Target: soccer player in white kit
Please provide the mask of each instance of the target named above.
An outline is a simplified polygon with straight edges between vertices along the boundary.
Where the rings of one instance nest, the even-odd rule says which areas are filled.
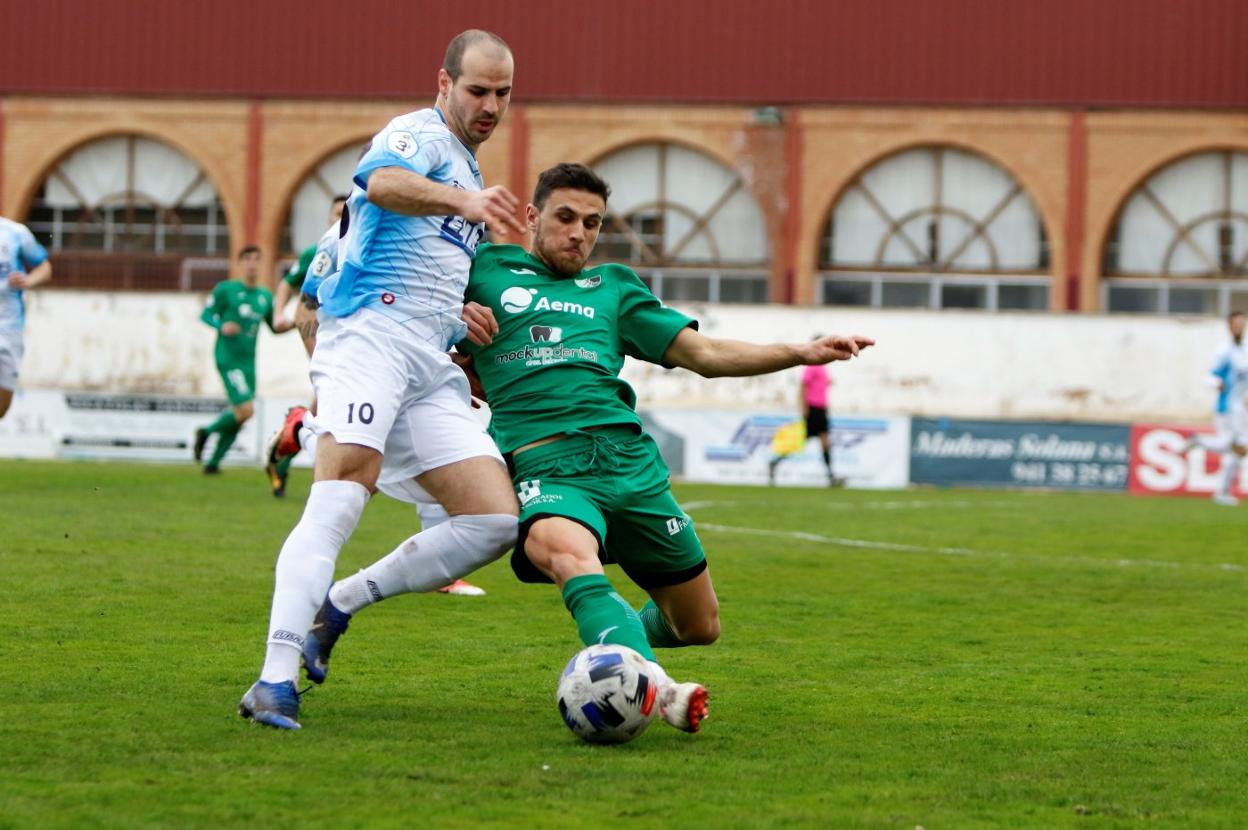
[[[1218,392],[1214,410],[1216,432],[1214,436],[1193,435],[1185,448],[1185,452],[1197,446],[1222,455],[1222,469],[1218,487],[1212,498],[1216,503],[1233,507],[1239,502],[1231,492],[1243,458],[1248,452],[1248,414],[1245,410],[1245,396],[1248,392],[1248,355],[1243,342],[1246,319],[1243,312],[1234,311],[1227,317],[1229,341],[1216,353],[1209,376],[1209,382]]]
[[[46,282],[51,278],[51,267],[46,250],[39,244],[26,226],[0,216],[0,419],[9,411],[16,385],[24,350],[23,333],[25,314],[23,291]]]
[[[519,201],[503,187],[484,188],[473,151],[490,136],[508,107],[513,73],[511,49],[495,34],[472,29],[452,39],[439,73],[436,107],[399,116],[377,134],[356,168],[338,269],[320,286],[320,327],[310,370],[319,410],[302,425],[318,436],[315,477],[304,512],[279,554],[265,660],[259,679],[240,700],[239,714],[275,728],[299,729],[296,683],[305,636],[333,580],[337,554],[353,531],[371,493],[377,489],[407,501],[435,498],[451,518],[408,538],[384,559],[366,589],[381,594],[435,589],[498,558],[515,544],[518,507],[501,454],[471,411],[468,380],[446,353],[468,330],[460,317],[470,264],[487,226],[525,232],[515,214]]]

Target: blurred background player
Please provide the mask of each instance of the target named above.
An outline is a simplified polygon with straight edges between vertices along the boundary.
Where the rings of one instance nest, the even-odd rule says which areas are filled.
[[[826,365],[809,365],[804,367],[801,379],[801,409],[805,427],[805,440],[818,437],[829,486],[843,485],[844,479],[836,477],[834,473],[828,399],[828,391],[832,384]],[[769,483],[774,485],[776,469],[783,460],[798,453],[797,452],[776,455],[770,462],[768,474]],[[821,340],[822,335],[816,335],[814,340]]]
[[[35,239],[31,231],[24,225],[0,216],[0,419],[5,416],[11,405],[24,349],[23,336],[25,313],[23,291],[47,282],[51,277],[52,271],[47,252]]]
[[[1222,454],[1222,465],[1218,486],[1212,498],[1216,503],[1232,507],[1239,502],[1232,493],[1243,457],[1248,451],[1248,414],[1245,410],[1245,395],[1248,391],[1248,356],[1243,343],[1246,318],[1243,312],[1233,311],[1228,316],[1228,342],[1216,353],[1208,381],[1218,392],[1214,408],[1215,435],[1193,435],[1184,448],[1185,453],[1199,446],[1206,450]]]
[[[317,322],[316,311],[320,304],[316,293],[322,281],[337,268],[338,242],[342,232],[340,227],[347,197],[340,194],[334,198],[329,215],[329,226],[317,243],[304,250],[297,261],[279,281],[274,298],[274,320],[276,327],[288,326],[285,310],[293,293],[298,296],[293,323],[301,338],[309,359],[315,347]],[[284,496],[289,476],[289,470],[297,452],[275,460],[273,456],[274,439],[270,439],[266,457],[265,471],[274,496]],[[305,411],[316,412],[316,403],[314,397],[310,406]]]
[[[468,380],[446,353],[468,330],[461,318],[470,265],[487,227],[525,232],[515,215],[519,200],[502,186],[485,188],[474,153],[494,132],[509,104],[515,67],[510,47],[496,34],[470,29],[451,39],[438,73],[436,106],[397,116],[378,133],[355,169],[338,269],[320,287],[319,331],[310,369],[319,411],[306,421],[292,412],[277,443],[280,456],[293,451],[306,427],[317,434],[315,476],[303,514],[279,553],[264,662],[259,677],[239,702],[240,715],[277,728],[298,729],[299,698],[295,685],[307,633],[333,579],[336,560],[376,488],[409,503],[426,496],[439,502],[451,517],[404,540],[390,556],[410,561],[421,576],[420,590],[430,591],[501,556],[515,543],[517,504],[500,453],[472,412]]]
[[[212,455],[203,468],[205,474],[219,474],[221,463],[243,425],[254,414],[256,342],[261,322],[266,323],[274,333],[283,333],[293,326],[287,320],[280,328],[274,321],[273,296],[267,288],[258,285],[261,254],[259,247],[252,245],[243,248],[238,255],[238,278],[217,283],[201,316],[202,321],[218,331],[214,352],[217,369],[223,383],[230,406],[212,423],[196,431],[193,449],[194,460],[201,462],[209,435],[219,436]]]
[[[484,247],[474,263],[466,298],[489,311],[489,318],[503,321],[491,343],[482,347],[462,344],[472,355],[493,412],[492,433],[512,463],[512,480],[521,504],[520,531],[511,566],[522,582],[555,583],[585,645],[608,643],[629,646],[647,659],[659,687],[660,714],[673,727],[694,733],[707,712],[707,692],[699,683],[673,681],[658,663],[652,648],[710,644],[719,637],[718,604],[702,547],[690,520],[672,496],[668,470],[652,438],[642,431],[632,388],[618,377],[626,355],[666,367],[682,366],[706,377],[759,375],[803,364],[850,358],[873,342],[866,338],[830,337],[802,345],[757,345],[700,336],[694,320],[663,306],[631,269],[613,263],[582,271],[596,243],[605,216],[609,186],[587,166],[562,163],[542,173],[527,212],[532,238],[529,252],[514,244]],[[324,681],[332,648],[354,613],[380,599],[413,590],[421,575],[409,558],[393,555],[332,586],[305,642],[305,661],[311,681]],[[616,592],[602,567],[615,562],[652,598],[638,613]]]

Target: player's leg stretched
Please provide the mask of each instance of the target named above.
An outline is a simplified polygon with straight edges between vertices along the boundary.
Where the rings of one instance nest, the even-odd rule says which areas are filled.
[[[422,530],[375,563],[333,585],[317,613],[304,646],[304,661],[309,680],[319,683],[325,681],[331,652],[353,615],[366,606],[395,595],[439,590],[500,557],[515,544],[517,507],[505,467],[494,457],[473,457],[422,473],[417,480],[420,488],[445,506],[447,518],[439,522],[437,512],[427,506],[422,509]]]
[[[240,704],[240,713],[261,723],[282,728],[298,728],[298,700],[295,687],[306,634],[331,583],[338,554],[354,530],[365,507],[381,467],[382,455],[376,450],[356,444],[338,444],[329,433],[319,440],[316,474],[303,515],[281,549],[275,571],[275,584],[265,658],[259,681],[248,691]]]
[[[575,621],[584,645],[615,644],[634,649],[646,659],[659,686],[660,713],[666,722],[682,731],[696,732],[707,713],[707,691],[698,683],[675,683],[657,661],[641,617],[616,591],[604,571],[598,556],[599,541],[585,526],[566,518],[551,516],[537,519],[530,527],[524,541],[523,553],[536,568],[555,582],[562,594],[565,604]]]

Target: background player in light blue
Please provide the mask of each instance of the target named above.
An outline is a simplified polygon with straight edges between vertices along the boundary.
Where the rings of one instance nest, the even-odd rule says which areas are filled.
[[[1184,450],[1189,451],[1197,446],[1222,455],[1222,463],[1218,486],[1212,498],[1217,503],[1234,507],[1238,502],[1232,491],[1244,456],[1248,453],[1248,415],[1245,404],[1245,396],[1248,392],[1248,355],[1243,342],[1246,320],[1243,312],[1233,310],[1227,318],[1229,340],[1215,355],[1209,378],[1210,385],[1218,391],[1214,407],[1215,435],[1193,435]]]
[[[23,291],[47,282],[51,277],[52,271],[47,252],[37,241],[26,226],[0,216],[0,418],[4,417],[10,407],[18,376],[24,349],[23,337],[24,311]]]
[[[467,331],[460,318],[470,265],[486,226],[525,233],[515,214],[520,202],[503,187],[484,188],[474,150],[493,133],[509,104],[514,67],[510,48],[496,34],[470,29],[450,41],[439,73],[436,106],[397,117],[376,135],[357,167],[344,218],[338,269],[320,287],[319,329],[310,369],[319,411],[305,421],[301,412],[292,411],[277,442],[278,458],[299,446],[299,431],[310,428],[317,437],[315,479],[303,514],[278,556],[266,654],[260,677],[239,702],[241,715],[286,730],[299,728],[296,680],[305,639],[333,578],[337,557],[375,489],[417,504],[432,497],[445,508],[450,518],[405,540],[384,561],[396,560],[392,572],[404,591],[434,590],[507,552],[515,541],[518,506],[500,453],[472,412],[467,378],[446,352]],[[378,583],[369,590],[400,589]]]

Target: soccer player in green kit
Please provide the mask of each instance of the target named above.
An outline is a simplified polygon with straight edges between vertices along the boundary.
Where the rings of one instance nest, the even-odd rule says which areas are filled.
[[[493,245],[479,249],[466,294],[465,318],[471,330],[495,333],[488,345],[460,344],[470,355],[493,412],[492,435],[509,461],[520,506],[520,529],[511,567],[523,582],[555,582],[585,644],[612,643],[630,647],[647,658],[659,687],[660,712],[666,723],[694,733],[707,713],[707,691],[698,683],[674,683],[656,660],[653,648],[711,644],[719,637],[718,602],[693,524],[671,495],[668,470],[654,442],[642,429],[633,389],[618,377],[626,355],[668,367],[680,366],[707,377],[760,375],[796,366],[850,359],[875,341],[861,336],[831,336],[800,344],[758,345],[700,335],[695,321],[662,305],[630,268],[612,263],[584,269],[606,215],[609,186],[584,165],[562,164],[542,173],[527,215],[532,241],[529,251],[513,245]],[[392,555],[333,586],[306,640],[304,655],[310,680],[323,681],[331,649],[354,612],[391,593],[357,587],[396,583],[394,572],[419,566]],[[604,572],[603,563],[615,563],[652,598],[638,613],[617,593]]]
[[[218,439],[212,455],[202,468],[205,474],[219,474],[221,463],[244,423],[254,415],[256,340],[261,322],[265,322],[274,333],[283,333],[293,326],[290,322],[275,325],[273,297],[268,289],[258,285],[261,250],[253,244],[242,249],[238,255],[239,278],[217,283],[200,319],[219,332],[214,351],[216,364],[231,406],[210,424],[196,431],[193,452],[196,461],[201,462],[209,435],[216,434]]]

